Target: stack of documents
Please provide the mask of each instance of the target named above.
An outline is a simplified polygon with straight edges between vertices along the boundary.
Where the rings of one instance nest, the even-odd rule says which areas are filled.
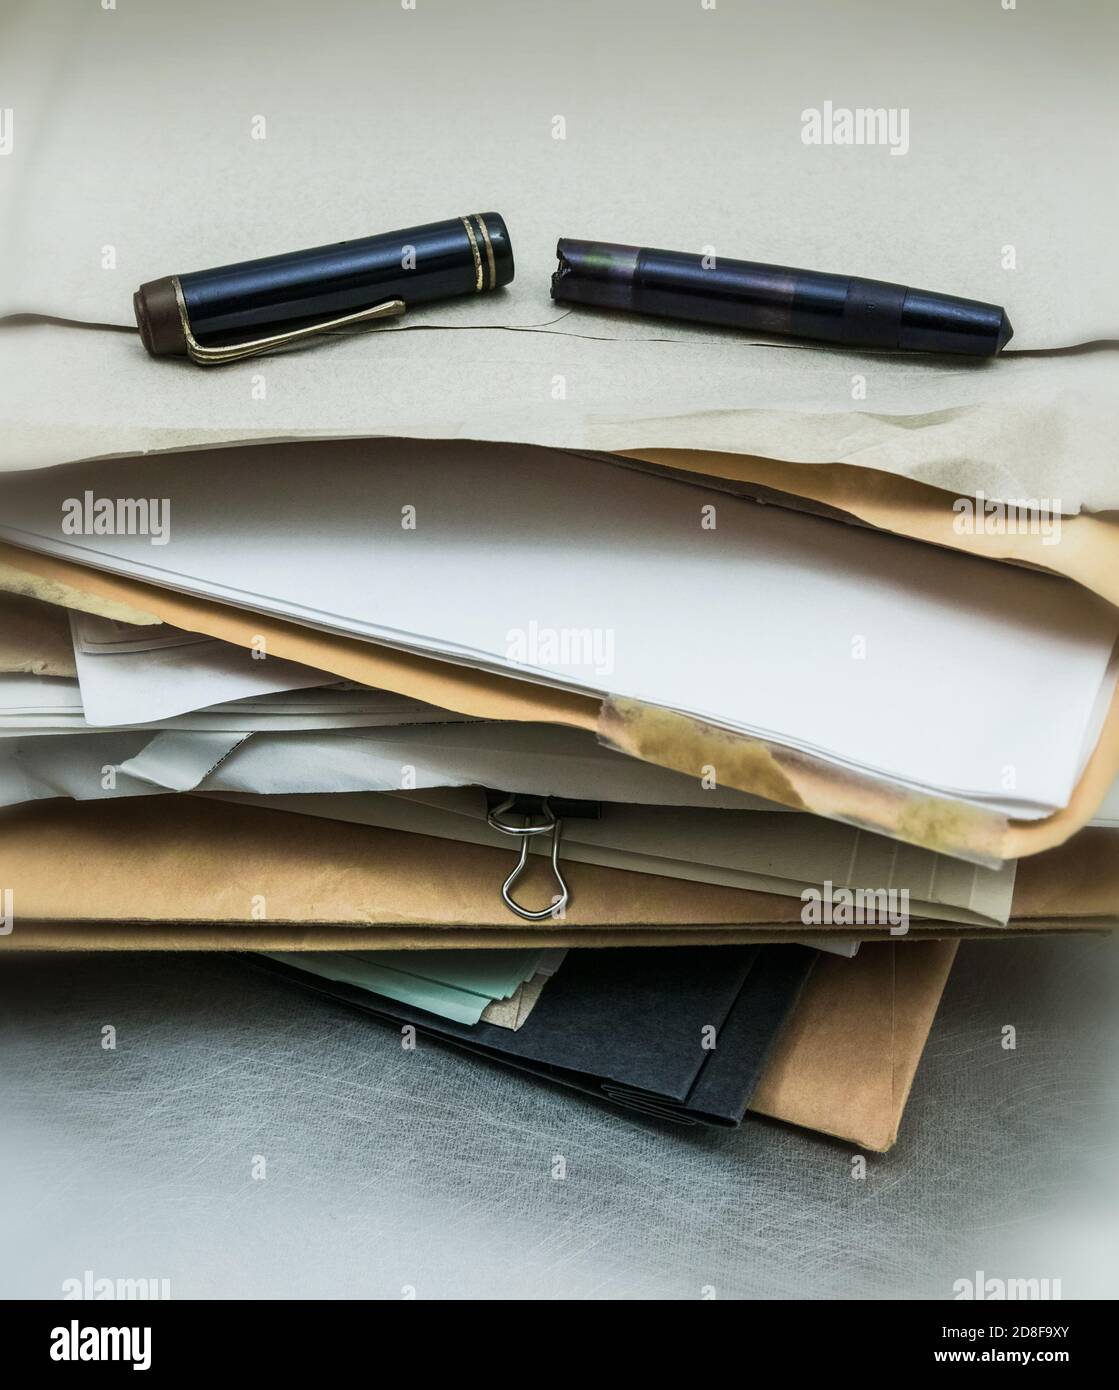
[[[16,924],[5,947],[237,949],[271,972],[377,1018],[650,1114],[687,1123],[738,1124],[798,1026],[846,1026],[837,998],[866,974],[896,1010],[898,961],[939,940],[948,952],[924,957],[904,1059],[914,1067],[960,937],[1110,927],[1119,912],[1116,686],[1119,615],[1099,575],[999,561],[884,525],[869,526],[718,485],[698,458],[687,465],[467,441],[367,440],[243,448],[231,473],[226,453],[190,452],[18,472],[3,479],[0,710],[0,857]],[[59,526],[68,499],[117,492],[170,498],[171,540]],[[866,1143],[892,1140],[905,1096],[891,1084],[856,1122],[822,1113],[811,1123]],[[789,1082],[768,1113],[799,1118],[812,1081]],[[830,988],[817,996],[805,987],[823,950],[832,960]],[[951,501],[927,489],[929,513]]]
[[[227,137],[242,115],[237,58],[256,29],[222,10],[229,43],[144,27],[121,46],[89,16],[29,19],[11,43],[55,80],[26,86],[20,129],[35,132],[34,162],[18,143],[0,171],[15,208],[2,249],[17,273],[0,297],[0,373],[13,389],[0,455],[0,950],[225,950],[334,1006],[663,1120],[725,1127],[759,1112],[883,1150],[891,1145],[960,940],[1113,929],[1119,922],[1119,407],[1110,378],[1119,301],[1084,241],[1115,197],[1094,123],[1071,151],[1030,94],[1052,78],[1053,12],[1007,65],[1005,24],[967,9],[968,43],[941,58],[982,65],[966,111],[935,73],[904,64],[937,149],[810,149],[795,117],[833,82],[833,45],[801,50],[800,33],[833,21],[823,0],[726,17],[714,46],[676,4],[637,26],[603,15],[602,53],[623,42],[627,63],[596,65],[562,23],[548,39],[572,141],[548,133],[531,64],[504,73],[503,100],[469,102],[478,148],[503,151],[494,193],[517,239],[517,279],[505,290],[419,307],[379,329],[210,370],[143,353],[120,275],[89,268],[92,228],[114,229],[130,284],[428,219],[481,201],[460,141],[463,88],[493,72],[492,33],[535,52],[529,13],[482,3],[451,54],[435,25],[386,27],[371,13],[325,26],[298,122],[271,146]],[[835,268],[1008,303],[1019,348],[982,363],[843,349],[553,304],[547,288],[556,237],[570,232]],[[373,202],[352,180],[387,112],[413,107],[418,73],[426,95],[406,138],[387,147]],[[188,120],[153,128],[134,114],[168,79],[170,59],[196,76]],[[900,67],[874,6],[857,4],[870,72]],[[347,66],[374,43],[389,60],[346,92],[353,119],[327,119]],[[647,91],[673,89],[674,128],[634,117]],[[1008,232],[999,208],[1015,207],[1021,269],[992,271]],[[1087,25],[1077,91],[1107,99]],[[298,52],[298,24],[286,10],[269,21],[276,54]],[[1008,110],[1033,157],[1008,159]],[[800,52],[796,79],[770,53]],[[727,180],[729,150],[749,164]]]

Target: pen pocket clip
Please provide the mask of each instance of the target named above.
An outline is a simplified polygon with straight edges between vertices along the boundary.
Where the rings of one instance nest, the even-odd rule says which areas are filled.
[[[184,297],[178,277],[173,277],[172,281],[188,355],[198,365],[220,365],[288,346],[333,331],[380,319],[401,316],[407,307],[402,299],[393,299],[338,317],[262,338],[215,346],[206,346],[198,342],[191,327]]]
[[[502,885],[501,896],[507,907],[524,920],[536,922],[551,919],[560,919],[572,896],[559,864],[559,851],[564,815],[596,817],[602,813],[598,803],[512,794],[503,798],[501,793],[488,793],[487,825],[498,832],[521,840],[520,852],[517,863]],[[551,835],[550,852],[551,867],[559,892],[545,908],[534,910],[526,908],[513,897],[513,888],[527,867],[530,839],[541,835]],[[521,825],[509,823],[508,816],[524,818]]]

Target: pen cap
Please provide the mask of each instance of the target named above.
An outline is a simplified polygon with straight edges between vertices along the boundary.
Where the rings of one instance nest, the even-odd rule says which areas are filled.
[[[509,283],[514,275],[513,252],[504,219],[492,211],[343,242],[169,277],[143,284],[133,299],[143,344],[152,355],[197,355],[201,349],[293,333],[305,336],[308,328],[334,326],[334,320],[395,303],[394,312],[446,298],[491,290]]]

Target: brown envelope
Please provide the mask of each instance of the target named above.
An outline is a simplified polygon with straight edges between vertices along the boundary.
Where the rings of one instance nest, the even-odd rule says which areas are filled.
[[[778,1040],[749,1108],[753,1112],[823,1132],[879,1153],[894,1145],[904,1107],[957,949],[955,941],[865,944],[853,960],[822,956],[816,964],[795,1011]]]
[[[275,925],[422,928],[526,928],[501,900],[500,887],[516,860],[511,851],[198,797],[169,795],[90,802],[55,800],[30,803],[0,812],[0,886],[12,888],[17,926],[7,941],[14,944],[24,920],[120,925],[161,923],[245,924],[242,941],[267,939]],[[799,898],[680,881],[587,864],[564,866],[575,897],[560,926],[578,938],[586,928],[785,925],[801,930]],[[547,903],[554,886],[548,863],[538,858],[525,874],[524,898]]]

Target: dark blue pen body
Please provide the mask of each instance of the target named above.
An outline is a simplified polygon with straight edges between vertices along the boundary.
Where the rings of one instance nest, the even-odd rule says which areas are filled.
[[[849,278],[823,273],[804,273],[787,267],[648,249],[640,252],[635,269],[634,307],[643,312],[750,329],[758,332],[815,337],[829,340],[840,331],[848,292]]]
[[[410,306],[492,288],[512,278],[512,259],[504,223],[496,214],[474,215],[187,274],[178,277],[193,332],[199,340],[345,315],[387,300],[400,299]]]
[[[552,282],[553,297],[559,302],[574,302],[855,347],[991,355],[1002,348],[1012,332],[1002,307],[891,283],[719,257],[564,239],[558,246],[559,265]]]

